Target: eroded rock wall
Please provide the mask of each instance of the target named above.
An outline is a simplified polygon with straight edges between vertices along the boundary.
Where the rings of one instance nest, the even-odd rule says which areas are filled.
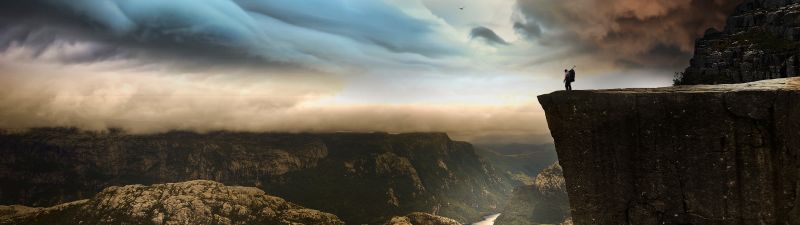
[[[694,56],[678,84],[711,84],[740,83],[760,80],[800,76],[800,1],[794,0],[748,0],[737,8],[733,15],[728,18],[726,27],[722,32],[710,28],[702,39],[697,39]]]
[[[539,100],[544,108],[563,170],[575,224],[800,224],[800,77],[733,85],[686,86],[667,88],[558,92],[540,96]]]

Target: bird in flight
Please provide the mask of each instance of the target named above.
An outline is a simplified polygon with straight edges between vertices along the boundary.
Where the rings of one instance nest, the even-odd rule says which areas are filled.
[[[463,10],[464,10],[464,7],[461,7],[458,9]]]

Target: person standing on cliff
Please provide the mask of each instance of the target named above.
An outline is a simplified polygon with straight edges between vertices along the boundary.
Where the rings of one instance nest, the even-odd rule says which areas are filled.
[[[564,79],[565,87],[567,91],[571,91],[572,89],[571,83],[574,82],[574,76],[575,72],[574,71],[574,66],[573,69],[569,70],[565,69],[564,72],[565,72]]]

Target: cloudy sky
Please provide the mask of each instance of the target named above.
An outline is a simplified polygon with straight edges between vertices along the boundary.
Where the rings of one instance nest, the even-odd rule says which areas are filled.
[[[366,131],[405,132],[444,131],[455,139],[486,143],[545,143],[551,141],[537,95],[561,89],[562,69],[577,66],[576,89],[668,86],[674,73],[687,66],[695,40],[709,27],[723,28],[725,18],[740,1],[710,0],[300,0],[11,0],[0,2],[0,128],[15,129],[48,126],[73,126],[89,130],[102,130],[113,126],[135,133],[160,132],[175,129],[203,131],[218,130],[294,132]]]

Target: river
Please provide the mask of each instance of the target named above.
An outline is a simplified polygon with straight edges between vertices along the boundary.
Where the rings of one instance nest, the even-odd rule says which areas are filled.
[[[493,225],[495,220],[500,216],[500,213],[496,213],[498,214],[494,214],[483,217],[483,220],[478,222],[472,223],[472,225]]]

